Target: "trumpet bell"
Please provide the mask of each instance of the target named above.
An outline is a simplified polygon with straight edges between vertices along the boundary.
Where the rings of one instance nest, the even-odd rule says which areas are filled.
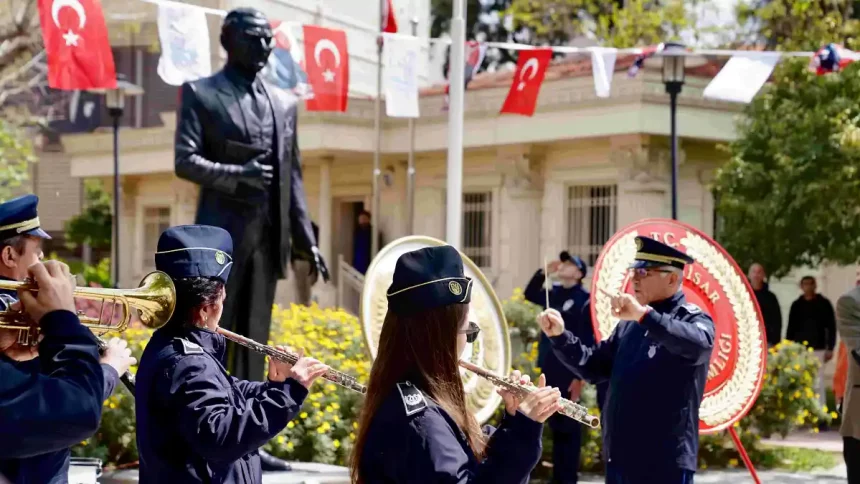
[[[154,271],[143,278],[139,287],[135,289],[123,289],[76,287],[72,294],[76,298],[102,302],[95,317],[79,314],[79,320],[97,336],[110,332],[121,332],[127,329],[132,317],[132,308],[138,311],[140,323],[151,329],[157,329],[167,323],[175,310],[176,298],[175,286],[171,278],[164,272]],[[38,326],[27,319],[26,314],[16,311],[0,311],[0,329],[19,331],[18,343],[25,345],[36,344],[39,331]],[[0,289],[38,292],[38,288],[30,281],[20,282],[0,281]],[[121,312],[117,315],[117,306],[120,306]]]

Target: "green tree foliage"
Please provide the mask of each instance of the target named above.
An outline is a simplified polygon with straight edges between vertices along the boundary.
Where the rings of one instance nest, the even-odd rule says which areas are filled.
[[[737,8],[738,22],[742,26],[738,41],[764,46],[767,50],[784,50],[815,51],[823,45],[831,42],[841,43],[848,48],[856,48],[858,31],[860,27],[857,17],[860,12],[860,2],[849,0],[756,0],[748,2],[740,2]]]
[[[94,181],[88,181],[85,186],[86,207],[81,214],[68,219],[65,229],[66,243],[70,248],[85,244],[97,250],[110,248],[112,236],[112,225],[111,202],[106,193],[102,190],[101,185]]]
[[[29,164],[35,161],[31,145],[27,141],[21,130],[0,119],[0,201],[4,201],[18,194],[19,190],[29,178]]]
[[[743,267],[754,261],[762,262],[775,277],[786,274],[793,266],[818,264],[824,261],[848,264],[860,261],[860,115],[860,63],[853,64],[840,73],[818,76],[808,71],[806,58],[784,62],[774,74],[773,83],[762,91],[745,110],[745,115],[737,124],[738,139],[729,145],[731,160],[717,172],[714,189],[724,226],[719,235],[720,241]]]

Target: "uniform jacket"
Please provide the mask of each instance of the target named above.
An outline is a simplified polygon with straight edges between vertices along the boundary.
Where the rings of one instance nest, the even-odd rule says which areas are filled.
[[[550,307],[560,312],[565,324],[565,329],[575,334],[581,338],[588,338],[592,330],[584,327],[590,320],[583,318],[583,309],[588,302],[590,295],[580,284],[567,288],[556,282],[549,291],[549,303]],[[547,386],[559,387],[564,393],[576,375],[560,362],[551,349],[551,344],[549,338],[541,332],[538,348],[538,365],[545,374],[547,379]],[[524,291],[524,295],[527,300],[542,307],[546,306],[546,297],[544,285],[546,279],[543,270],[538,270],[529,282]]]
[[[836,310],[838,327],[839,332],[849,354],[847,379],[842,410],[842,421],[840,432],[842,436],[860,439],[860,287],[855,287],[837,300],[837,306]]]
[[[76,315],[72,312],[59,310],[46,314],[39,323],[44,336],[39,346],[41,372],[22,371],[6,361],[0,361],[0,436],[0,458],[5,459],[30,457],[67,448],[91,436],[98,428],[101,415],[104,384],[103,372],[99,364],[99,354],[96,341],[90,330],[81,325]]]
[[[70,450],[67,448],[29,457],[17,459],[0,459],[0,474],[15,484],[64,484],[68,482],[68,475],[70,463]],[[23,362],[14,361],[0,355],[0,360],[10,364],[23,373],[38,374],[42,372],[42,366],[39,357]],[[114,368],[106,364],[101,364],[104,381],[104,400],[108,399],[115,389],[119,376]],[[17,295],[9,291],[0,292],[0,310],[6,310],[9,305],[17,301]]]
[[[254,382],[239,380],[229,375],[222,364],[226,342],[223,336],[213,332],[173,321],[156,331],[144,350],[136,377],[136,393],[135,400],[141,483],[261,483],[262,477],[258,449],[281,431],[298,412],[307,393],[306,389],[293,378],[282,382]]]
[[[528,482],[529,475],[541,456],[542,425],[519,413],[512,417],[506,413],[498,430],[486,425],[484,432],[490,435],[485,458],[481,463],[476,459],[463,433],[449,415],[409,381],[398,384],[383,403],[371,422],[360,466],[361,475],[367,484],[390,483],[455,483],[462,484],[469,483],[518,484]]]
[[[607,461],[633,475],[658,478],[661,474],[684,469],[695,471],[698,446],[699,406],[703,396],[714,339],[714,326],[711,318],[694,305],[686,303],[683,293],[679,291],[673,297],[655,304],[641,322],[621,321],[608,339],[593,345],[584,344],[577,336],[568,331],[551,339],[555,353],[571,370],[593,383],[609,380],[609,386],[603,410],[603,429],[604,451]]]
[[[249,197],[248,186],[241,182],[239,175],[244,164],[253,158],[249,151],[239,146],[251,144],[251,136],[243,111],[249,108],[240,104],[234,84],[223,70],[212,76],[183,84],[175,140],[175,169],[177,176],[201,185],[196,223],[222,227],[230,233],[237,254],[242,244],[249,217],[261,204],[253,197]],[[284,279],[290,257],[291,243],[307,254],[316,243],[312,230],[304,193],[300,155],[297,140],[297,98],[285,90],[269,88],[264,81],[263,85],[274,115],[274,192],[277,196],[272,238],[273,244],[278,250],[277,275]]]

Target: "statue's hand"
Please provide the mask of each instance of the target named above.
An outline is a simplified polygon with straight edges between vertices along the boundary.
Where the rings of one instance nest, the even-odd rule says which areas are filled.
[[[311,270],[310,274],[312,278],[317,274],[323,275],[322,276],[324,283],[327,283],[330,279],[330,277],[328,269],[324,259],[320,253],[318,248],[315,246],[311,248],[314,258],[314,262],[311,266]]]
[[[271,184],[273,177],[273,166],[260,163],[260,161],[264,160],[270,156],[270,152],[267,152],[252,159],[243,165],[240,175],[247,184],[259,189],[264,189]]]

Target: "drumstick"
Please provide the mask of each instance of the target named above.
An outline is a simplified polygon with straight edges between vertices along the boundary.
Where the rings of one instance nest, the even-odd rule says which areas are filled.
[[[549,309],[549,284],[550,282],[548,268],[548,261],[545,256],[545,285],[544,283],[545,291],[545,300],[546,308],[544,309]]]

